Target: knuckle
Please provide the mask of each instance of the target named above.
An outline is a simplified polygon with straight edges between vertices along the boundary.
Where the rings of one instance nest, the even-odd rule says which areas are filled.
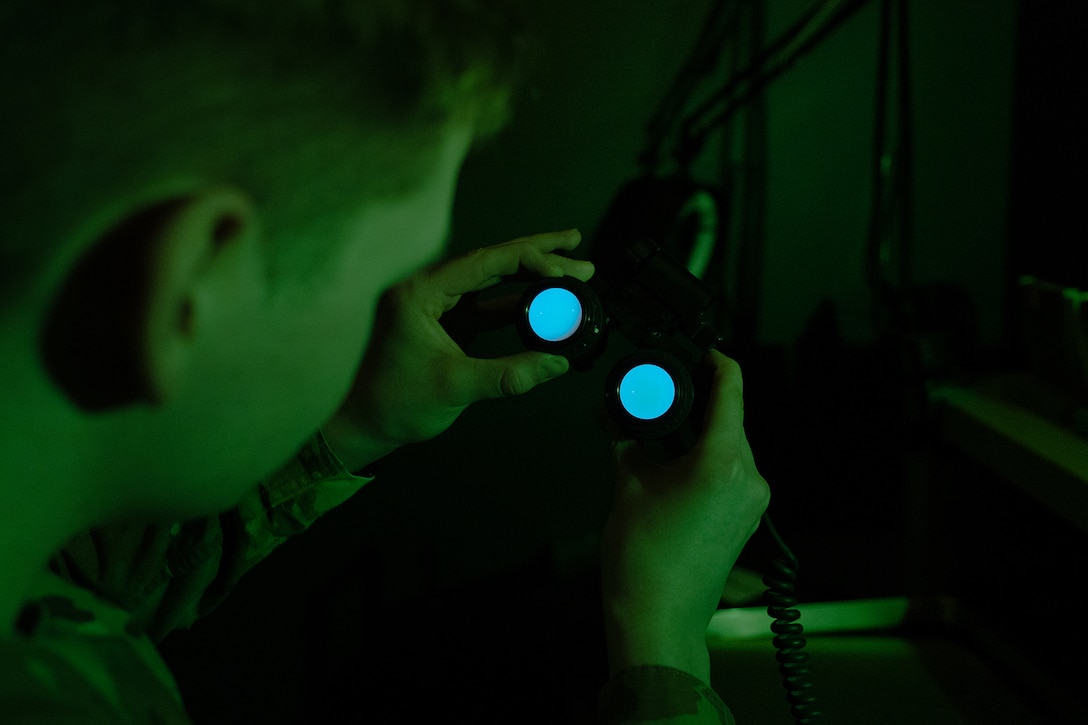
[[[496,278],[506,276],[516,272],[523,254],[521,244],[512,243],[508,245],[503,245],[491,249],[489,254],[482,256],[482,262],[483,276],[489,278]]]
[[[509,397],[521,395],[529,391],[533,386],[533,382],[528,374],[525,370],[516,368],[508,368],[504,372],[500,380],[500,390],[503,395]]]
[[[517,246],[519,259],[524,263],[542,258],[543,254],[539,248],[530,241],[524,241]]]
[[[743,383],[743,373],[741,367],[737,361],[727,356],[723,355],[716,364],[715,376],[721,381],[727,383],[734,383],[739,386]]]
[[[751,493],[752,499],[760,512],[764,511],[768,508],[771,498],[771,490],[769,484],[763,476],[756,473],[751,482]]]
[[[737,477],[733,482],[734,494],[749,510],[762,514],[768,506],[770,501],[770,488],[766,480],[750,465],[742,464],[736,473]]]
[[[748,485],[749,475],[746,464],[740,455],[731,455],[725,460],[719,462],[720,473],[716,478],[718,485],[725,487],[745,487]]]
[[[728,364],[722,364],[717,367],[714,373],[714,385],[717,389],[717,397],[730,405],[738,405],[743,412],[743,379],[739,365],[733,361]]]

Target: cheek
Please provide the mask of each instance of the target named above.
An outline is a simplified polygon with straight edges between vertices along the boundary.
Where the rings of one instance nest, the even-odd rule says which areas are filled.
[[[274,349],[269,349],[264,372],[267,376],[264,397],[270,407],[278,405],[276,410],[269,410],[270,420],[275,419],[290,438],[309,436],[334,414],[350,389],[362,356],[365,341],[369,335],[373,303],[360,294],[331,294],[327,293],[303,308],[301,304],[288,312],[288,320],[278,327]]]
[[[331,363],[329,374],[335,377],[338,382],[339,396],[336,403],[341,403],[352,385],[366,349],[373,327],[372,304],[354,308],[342,317],[333,333],[337,340],[335,348],[330,354],[335,362]]]
[[[378,291],[366,292],[371,286],[363,284],[341,296],[334,307],[326,311],[322,319],[320,337],[314,341],[315,348],[323,352],[313,361],[318,368],[318,373],[332,396],[335,408],[344,400],[353,383],[374,327],[374,315],[378,299]]]

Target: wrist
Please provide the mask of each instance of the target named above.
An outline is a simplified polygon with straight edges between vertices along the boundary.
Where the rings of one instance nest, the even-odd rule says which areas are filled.
[[[705,628],[699,632],[616,616],[605,611],[605,625],[610,671],[613,676],[621,671],[635,667],[649,665],[663,665],[684,671],[708,683],[710,679],[710,661],[706,641]]]
[[[379,460],[396,450],[397,446],[376,436],[368,436],[354,426],[345,422],[339,417],[333,417],[322,427],[321,431],[329,448],[344,465],[347,470],[353,473],[366,469]]]

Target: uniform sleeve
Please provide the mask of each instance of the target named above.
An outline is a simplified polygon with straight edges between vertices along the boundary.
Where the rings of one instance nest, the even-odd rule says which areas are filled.
[[[232,509],[216,516],[172,524],[154,525],[138,523],[109,525],[76,535],[50,562],[50,568],[63,579],[91,590],[133,614],[132,627],[159,642],[174,629],[186,628],[219,605],[243,575],[290,537],[306,530],[316,519],[352,496],[370,479],[351,475],[331,450],[319,431],[283,469],[259,484]]]
[[[735,721],[729,709],[709,685],[687,672],[666,666],[641,666],[628,669],[614,675],[601,692],[598,699],[598,714],[601,725],[735,725]]]

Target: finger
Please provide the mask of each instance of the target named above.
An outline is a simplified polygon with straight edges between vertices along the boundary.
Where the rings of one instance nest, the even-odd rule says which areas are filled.
[[[553,278],[568,275],[577,277],[582,281],[587,281],[593,275],[594,269],[592,263],[551,253],[546,245],[543,249],[535,240],[525,239],[478,250],[474,255],[480,264],[480,272],[477,277],[475,290],[485,289],[498,283],[524,273],[536,278]]]
[[[447,333],[462,349],[480,334],[509,326],[515,322],[519,296],[511,295],[488,299],[482,299],[475,295],[467,295],[454,307],[443,314],[440,319],[440,323]]]
[[[613,450],[622,443],[630,440],[630,436],[626,435],[616,423],[609,413],[603,401],[593,408],[592,413],[594,419],[598,426],[602,431]]]
[[[714,367],[714,376],[702,440],[708,448],[739,453],[743,435],[743,381],[740,367],[735,361],[716,351],[712,351],[705,360]]]
[[[540,384],[560,376],[569,370],[569,362],[563,357],[532,351],[495,359],[485,359],[469,358],[470,365],[461,398],[468,404],[481,400],[520,395],[528,392]]]
[[[646,482],[654,478],[660,471],[660,466],[649,457],[643,447],[633,440],[622,440],[617,442],[612,446],[613,456],[617,471],[616,483],[614,493],[617,501],[630,494],[635,494],[644,489]]]
[[[520,307],[521,295],[504,295],[497,297],[477,300],[474,306],[474,322],[477,333],[485,332],[506,327],[515,323]]]
[[[558,232],[551,232],[525,236],[510,241],[504,244],[528,243],[545,253],[561,250],[569,252],[576,248],[583,241],[579,229],[570,229]]]
[[[479,249],[441,265],[433,271],[433,279],[445,295],[451,298],[488,288],[524,269],[543,277],[556,277],[568,274],[587,281],[594,271],[591,263],[567,258],[549,253],[557,249],[573,249],[580,241],[580,232],[574,231],[523,238],[495,246]]]
[[[594,272],[594,265],[588,261],[572,259],[564,253],[569,252],[576,248],[582,240],[580,231],[575,228],[561,232],[548,233],[519,238],[505,244],[519,244],[528,243],[544,254],[547,261],[551,266],[549,270],[539,269],[533,270],[541,277],[574,276],[584,282],[589,280]],[[501,247],[506,245],[496,245]]]
[[[595,267],[592,262],[581,260],[577,260],[559,256],[550,255],[552,263],[562,271],[562,274],[551,276],[569,276],[574,277],[583,282],[588,282],[595,272]]]

